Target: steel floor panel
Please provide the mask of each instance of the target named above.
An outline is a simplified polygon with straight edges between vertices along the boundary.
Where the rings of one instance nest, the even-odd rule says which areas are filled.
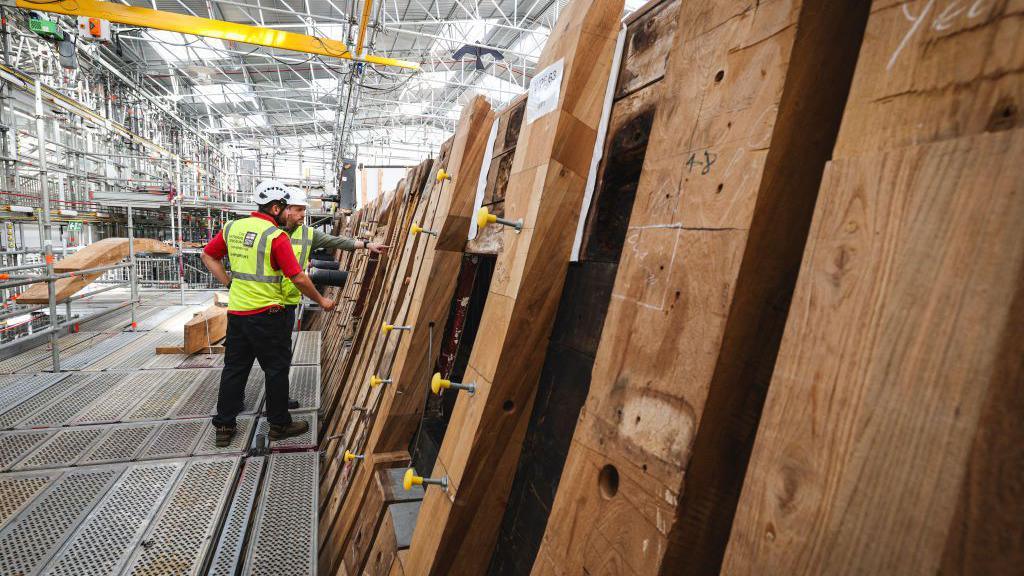
[[[154,311],[146,316],[145,320],[137,321],[136,330],[144,332],[158,330],[160,325],[171,318],[181,313],[187,307],[179,305],[173,305],[169,306],[154,306]]]
[[[180,364],[178,368],[214,368],[223,367],[224,363],[224,354],[193,354]]]
[[[122,369],[131,370],[140,368],[153,357],[157,346],[174,345],[175,336],[164,332],[128,332],[138,336],[135,339],[121,346],[80,369],[90,371],[102,371],[110,369]]]
[[[117,425],[110,428],[107,434],[101,439],[77,461],[77,465],[94,465],[106,463],[124,462],[134,460],[143,447],[149,442],[158,431],[162,425],[161,423],[146,422],[148,423]]]
[[[56,430],[31,430],[6,433],[0,435],[0,471],[7,470],[54,435]]]
[[[139,458],[144,460],[182,457],[191,455],[200,440],[209,420],[201,419],[192,420],[179,420],[166,422],[153,439],[140,454]]]
[[[35,347],[0,362],[0,374],[4,374],[24,371],[31,368],[31,372],[43,371],[42,367],[38,368],[34,365],[46,363],[46,370],[51,366],[52,356],[48,343],[48,339],[44,339]],[[101,334],[97,332],[79,332],[65,335],[58,339],[58,350],[61,355],[78,345]]]
[[[140,367],[144,370],[165,369],[172,369],[176,368],[183,362],[188,359],[189,356],[185,354],[156,354]]]
[[[0,409],[5,411],[13,408],[24,400],[42,392],[68,375],[64,373],[41,373],[10,376],[8,381],[0,388]]]
[[[304,331],[298,333],[294,340],[292,359],[292,365],[320,365],[321,335],[320,331]]]
[[[120,380],[118,384],[101,397],[81,411],[70,423],[74,425],[80,425],[117,422],[121,421],[125,414],[143,402],[159,383],[150,378],[148,372],[134,372]]]
[[[106,495],[47,565],[45,571],[48,575],[103,576],[118,573],[123,565],[140,541],[143,533],[184,467],[184,463],[180,461],[163,462],[129,466]]]
[[[171,493],[141,540],[145,545],[137,547],[123,574],[135,576],[163,576],[171,574],[194,575],[203,567],[217,534],[218,525],[236,479],[240,458],[236,457],[192,460],[187,463]]]
[[[266,457],[250,457],[243,461],[241,477],[238,483],[211,562],[208,576],[236,576],[238,567],[242,564],[243,546],[258,492],[266,461]]]
[[[21,421],[33,414],[45,408],[58,398],[82,385],[85,379],[77,374],[64,375],[66,376],[53,385],[34,395],[26,397],[21,401],[0,414],[0,430],[12,428]]]
[[[307,411],[297,410],[291,412],[293,420],[309,422],[309,429],[306,433],[293,437],[282,440],[270,441],[270,449],[302,449],[315,447],[317,444],[317,431],[318,427],[316,410],[309,410]],[[253,440],[252,447],[256,447],[256,443],[259,435],[267,435],[269,432],[269,423],[265,417],[261,417],[257,426],[256,435]]]
[[[59,471],[36,471],[23,473],[0,474],[0,530],[6,525],[8,520],[12,518],[28,505],[53,479],[59,475]]]
[[[107,431],[105,427],[77,427],[60,430],[50,438],[41,444],[29,454],[22,458],[13,466],[11,470],[25,470],[47,468],[64,467],[74,465],[79,459],[93,448]]]
[[[127,421],[158,420],[169,418],[179,403],[185,398],[201,377],[198,370],[166,370],[136,373],[146,377],[151,377],[156,383],[152,393],[148,397],[129,412],[123,419]]]
[[[128,375],[127,373],[109,372],[100,374],[92,373],[74,373],[68,378],[82,378],[82,384],[52,402],[45,408],[33,414],[16,425],[17,428],[30,428],[60,426],[69,422],[84,409],[109,391]]]
[[[291,398],[298,400],[300,409],[318,409],[320,405],[320,366],[295,366],[290,369],[289,380],[289,394]]]
[[[115,334],[103,340],[94,346],[89,346],[79,351],[74,351],[69,357],[61,359],[61,369],[66,371],[75,370],[81,370],[85,367],[109,356],[129,345],[143,336],[142,333],[127,332]]]
[[[268,458],[266,477],[253,524],[250,542],[243,571],[243,575],[278,576],[291,576],[312,575],[316,574],[317,540],[317,509],[319,456],[317,452],[271,454]]]
[[[67,471],[59,476],[0,532],[0,573],[7,574],[32,575],[39,574],[47,561],[55,554],[123,472],[124,466],[107,467]]]

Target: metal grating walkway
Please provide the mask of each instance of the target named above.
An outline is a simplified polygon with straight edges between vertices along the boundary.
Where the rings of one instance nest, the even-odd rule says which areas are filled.
[[[320,333],[296,333],[290,393],[302,405],[292,416],[312,425],[306,435],[266,445],[267,423],[263,415],[264,375],[257,363],[251,371],[235,437],[228,447],[216,448],[211,416],[215,414],[223,355],[155,355],[155,346],[180,340],[181,323],[207,301],[191,294],[189,306],[176,306],[178,294],[172,294],[168,306],[141,306],[137,313],[137,331],[120,332],[128,323],[127,311],[91,323],[90,330],[61,338],[61,373],[48,373],[50,355],[44,344],[0,362],[0,574],[104,575],[108,574],[159,575],[315,574],[319,454],[316,450],[320,396]]]

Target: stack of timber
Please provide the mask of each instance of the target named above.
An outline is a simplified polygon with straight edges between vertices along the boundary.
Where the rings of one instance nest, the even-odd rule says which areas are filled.
[[[75,272],[113,265],[129,256],[129,238],[107,238],[80,249],[74,254],[54,263],[55,273]],[[58,279],[55,283],[56,301],[61,303],[103,275],[103,272],[76,275]],[[48,284],[43,282],[32,285],[17,298],[19,302],[25,304],[48,304]],[[154,253],[171,254],[176,253],[176,249],[157,240],[145,238],[134,238],[134,249],[136,253]]]
[[[1020,112],[1024,89],[1021,5],[1002,2],[874,2],[838,140],[822,185],[794,299],[726,555],[722,573],[785,575],[838,574],[1020,574],[1024,561],[1024,321],[1024,124]]]
[[[483,151],[493,114],[485,99],[476,97],[464,109],[455,137],[444,145],[437,161],[423,173],[421,198],[403,210],[407,217],[396,221],[396,229],[403,236],[393,248],[380,284],[370,289],[371,306],[364,306],[345,371],[339,375],[338,385],[345,388],[344,409],[336,410],[326,437],[335,437],[325,447],[330,460],[322,482],[321,540],[320,570],[324,573],[359,573],[365,564],[376,533],[386,513],[385,502],[372,496],[373,477],[392,468],[403,472],[410,460],[408,449],[418,423],[429,381],[429,372],[425,361],[431,348],[429,323],[444,323],[465,245]],[[411,332],[384,333],[380,328],[384,323],[414,327]],[[340,459],[346,450],[363,455],[363,459],[347,464]],[[393,381],[375,389],[367,386],[372,375]],[[413,223],[437,235],[408,233]],[[451,177],[437,178],[442,169]]]
[[[604,325],[597,348],[588,395],[575,430],[533,573],[718,574],[767,384],[771,374],[822,173],[837,132],[867,12],[866,4],[812,0],[759,4],[737,1],[681,4],[654,119]]]

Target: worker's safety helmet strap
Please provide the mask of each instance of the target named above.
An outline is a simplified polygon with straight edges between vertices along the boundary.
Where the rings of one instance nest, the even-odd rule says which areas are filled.
[[[290,203],[290,188],[286,186],[281,182],[276,180],[264,180],[257,185],[253,194],[253,202],[260,206],[268,204],[275,201],[281,201],[287,204]]]
[[[289,206],[308,206],[308,200],[304,190],[293,187],[288,189],[290,196],[287,202]]]

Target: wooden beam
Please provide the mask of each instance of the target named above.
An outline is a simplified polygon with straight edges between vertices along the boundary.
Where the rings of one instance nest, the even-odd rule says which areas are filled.
[[[56,262],[54,266],[55,272],[62,273],[91,269],[115,264],[129,256],[128,238],[107,238],[82,248],[76,253]],[[58,279],[55,283],[56,297],[57,302],[63,302],[102,276],[102,272]],[[45,304],[49,302],[47,282],[33,284],[17,297],[18,302],[26,304]],[[158,253],[171,254],[176,252],[174,248],[157,240],[137,237],[134,241],[136,253]]]
[[[225,338],[227,327],[227,307],[212,305],[186,322],[183,328],[184,339],[183,348],[185,354],[193,354],[216,343]]]
[[[525,220],[521,233],[503,230],[504,249],[498,258],[464,381],[477,383],[476,395],[459,395],[432,476],[449,478],[449,492],[428,488],[405,567],[409,574],[474,574],[486,571],[527,423],[547,340],[562,287],[596,137],[623,5],[622,1],[576,2],[567,5],[540,56],[539,71],[560,62],[559,97],[551,112],[527,120],[521,129],[505,201],[505,218]]]
[[[1004,3],[976,4],[959,11],[940,4],[874,2],[838,140],[821,189],[797,287],[722,570],[729,574],[1014,574],[1024,563],[1024,418],[1024,237],[1020,232],[1024,214],[1024,134],[1019,98],[1024,55],[1010,38],[1020,37],[1020,11]]]
[[[834,144],[867,13],[867,2],[836,4],[821,0],[805,0],[754,9],[741,1],[681,4],[675,40],[665,74],[662,101],[658,105],[586,401],[574,434],[534,573],[718,574],[768,381],[771,375],[824,166]]]

